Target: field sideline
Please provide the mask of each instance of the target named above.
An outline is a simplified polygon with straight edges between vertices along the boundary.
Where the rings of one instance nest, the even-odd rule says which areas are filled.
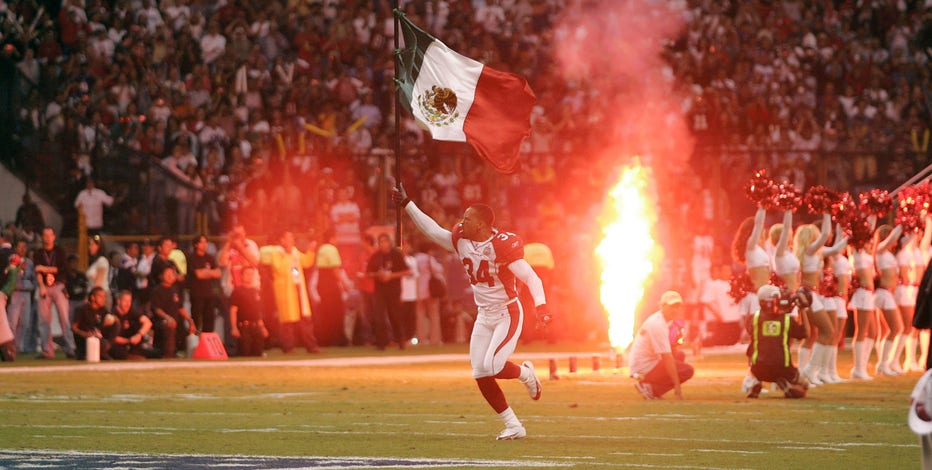
[[[703,357],[690,359],[698,374],[683,387],[687,401],[644,401],[634,389],[624,370],[617,371],[608,353],[601,353],[601,372],[592,373],[591,351],[606,350],[591,344],[521,345],[513,360],[533,360],[544,385],[542,400],[533,403],[518,382],[502,383],[510,403],[528,430],[528,439],[497,443],[494,438],[503,425],[482,399],[470,375],[465,345],[414,348],[375,355],[367,348],[328,349],[323,355],[271,353],[269,357],[254,360],[194,361],[187,360],[89,364],[66,361],[23,360],[0,368],[0,468],[203,468],[221,465],[237,468],[524,468],[530,467],[731,469],[854,468],[918,468],[920,456],[919,440],[906,426],[907,399],[919,374],[818,387],[804,400],[785,400],[773,391],[756,400],[743,398],[739,390],[744,371],[742,355],[735,348],[705,352]],[[558,359],[561,380],[548,380],[548,358]],[[579,373],[567,373],[568,357],[577,357]],[[840,368],[845,374],[851,362],[843,360]]]

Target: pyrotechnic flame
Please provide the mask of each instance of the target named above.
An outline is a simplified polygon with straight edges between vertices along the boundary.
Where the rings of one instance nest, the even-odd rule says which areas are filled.
[[[618,352],[627,347],[633,338],[637,308],[643,297],[646,285],[662,254],[660,247],[654,241],[652,231],[656,221],[655,203],[651,196],[652,182],[649,169],[636,162],[622,170],[619,182],[610,191],[602,213],[603,238],[596,249],[601,265],[600,297],[608,319],[609,330],[608,335],[612,346]]]

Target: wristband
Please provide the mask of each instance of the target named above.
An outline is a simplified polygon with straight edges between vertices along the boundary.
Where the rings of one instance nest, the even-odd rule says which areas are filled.
[[[403,208],[404,208],[408,205],[407,204],[411,202],[411,199],[407,197],[401,201],[400,207]]]

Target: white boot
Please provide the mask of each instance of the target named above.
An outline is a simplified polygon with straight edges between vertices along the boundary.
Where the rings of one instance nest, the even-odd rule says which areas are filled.
[[[820,343],[814,343],[810,351],[808,364],[801,369],[800,373],[809,381],[811,385],[823,385],[823,381],[819,377],[821,370],[821,363],[820,363],[822,348]]]
[[[837,365],[837,361],[839,349],[835,344],[830,347],[829,361],[829,365],[828,369],[834,383],[839,383],[847,381],[841,377],[838,373]]]
[[[806,347],[800,346],[798,353],[798,366],[800,370],[802,370],[808,367],[811,359],[812,354],[812,350]]]
[[[878,359],[877,370],[878,375],[882,374],[883,375],[892,377],[899,375],[894,371],[890,367],[894,350],[896,346],[896,337],[892,340],[884,341],[881,348],[881,353]]]
[[[906,340],[910,336],[901,334],[896,336],[896,343],[893,349],[892,356],[888,363],[890,370],[898,375],[902,375],[905,371],[901,364],[901,359],[904,349],[906,346]]]
[[[865,340],[863,341],[856,341],[852,343],[853,354],[854,358],[854,365],[851,371],[850,379],[854,380],[872,380],[873,378],[867,372],[867,357],[873,344],[867,342],[871,340]]]
[[[885,337],[883,337],[873,343],[873,349],[877,358],[874,369],[876,375],[882,375],[881,369],[885,360],[883,352],[883,347],[887,342]],[[868,349],[868,362],[869,364],[870,351]]]
[[[905,335],[904,344],[905,357],[902,363],[902,368],[904,372],[909,372],[915,370],[918,366],[916,363],[916,334]]]
[[[819,371],[817,378],[824,383],[829,384],[837,383],[832,374],[830,367],[833,345],[827,345],[816,343],[818,346],[819,354],[817,355]],[[815,345],[814,347],[814,353],[815,351]]]

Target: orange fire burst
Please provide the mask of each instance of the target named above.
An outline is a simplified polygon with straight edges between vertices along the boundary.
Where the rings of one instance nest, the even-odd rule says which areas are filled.
[[[649,169],[636,162],[622,170],[620,180],[611,190],[603,210],[601,221],[603,238],[596,249],[596,253],[601,263],[600,297],[608,319],[609,330],[608,334],[612,347],[619,351],[627,347],[633,338],[637,308],[643,297],[646,285],[662,254],[661,248],[654,242],[652,230],[656,221],[655,203],[652,196],[652,180]]]

